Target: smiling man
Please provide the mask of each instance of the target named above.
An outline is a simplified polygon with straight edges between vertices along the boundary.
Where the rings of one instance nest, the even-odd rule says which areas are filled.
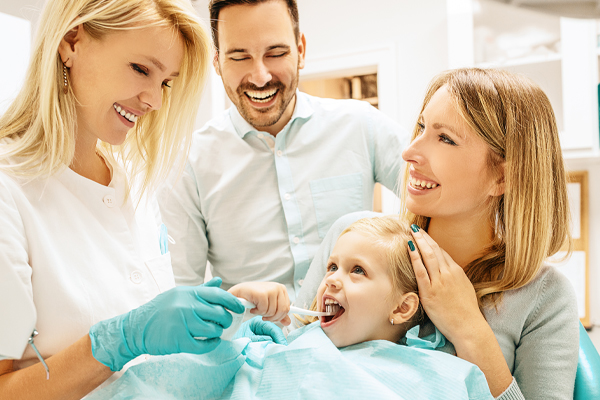
[[[177,284],[195,285],[203,282],[208,259],[212,266],[212,274],[222,278],[224,289],[245,281],[273,281],[285,284],[292,300],[302,283],[310,262],[329,228],[337,218],[349,212],[372,209],[374,184],[378,181],[393,191],[400,171],[402,149],[408,141],[408,134],[393,121],[365,102],[316,98],[297,91],[299,72],[305,64],[306,40],[300,29],[296,0],[212,0],[209,6],[215,49],[214,66],[222,81],[233,106],[194,134],[194,141],[184,173],[164,188],[159,198],[162,216],[175,243],[170,247]]]

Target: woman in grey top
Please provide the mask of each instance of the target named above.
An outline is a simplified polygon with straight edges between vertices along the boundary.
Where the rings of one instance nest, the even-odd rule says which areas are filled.
[[[578,356],[578,317],[574,292],[566,278],[552,268],[544,265],[544,260],[561,249],[571,247],[566,178],[554,114],[546,96],[538,86],[523,77],[497,70],[463,69],[440,74],[430,84],[411,142],[402,155],[407,164],[402,186],[403,216],[413,223],[414,240],[409,243],[411,256],[419,284],[419,297],[430,319],[454,346],[456,355],[477,365],[485,373],[492,395],[502,399],[572,399]],[[314,281],[322,279],[330,250],[340,232],[354,220],[364,217],[365,212],[342,217],[332,228],[312,264],[296,303],[302,305],[311,301],[316,289]]]

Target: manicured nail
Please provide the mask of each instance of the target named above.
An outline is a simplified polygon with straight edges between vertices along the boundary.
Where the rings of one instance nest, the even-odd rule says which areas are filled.
[[[413,242],[410,239],[408,242],[409,247],[411,251],[415,251],[415,247]]]
[[[414,224],[413,225],[412,223],[411,228],[415,233],[419,231],[419,229],[420,229],[418,225]]]

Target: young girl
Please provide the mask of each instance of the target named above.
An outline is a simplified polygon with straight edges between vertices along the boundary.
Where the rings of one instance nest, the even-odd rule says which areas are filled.
[[[565,172],[555,119],[550,103],[540,88],[528,79],[504,71],[473,69],[462,69],[446,72],[436,77],[430,84],[410,146],[402,153],[407,165],[402,194],[404,213],[413,224],[413,236],[422,256],[414,250],[410,252],[418,282],[420,300],[429,318],[454,346],[458,356],[479,366],[486,376],[492,395],[502,399],[520,399],[524,398],[563,399],[572,397],[578,358],[578,322],[576,301],[573,289],[567,279],[554,269],[543,264],[545,259],[561,249],[570,247],[569,214]],[[310,268],[295,304],[301,306],[312,298],[325,271],[325,263],[336,235],[355,219],[366,217],[361,214],[343,218],[334,225]]]
[[[393,216],[358,220],[342,233],[336,243],[328,263],[327,272],[320,285],[314,303],[316,310],[336,313],[290,333],[288,347],[268,342],[251,342],[246,339],[224,342],[213,352],[200,356],[172,356],[156,358],[130,368],[117,382],[92,396],[89,400],[168,397],[174,399],[196,398],[201,399],[259,398],[264,399],[297,398],[325,399],[370,398],[427,399],[492,399],[484,375],[474,365],[439,351],[426,351],[442,346],[445,341],[439,332],[425,339],[419,339],[416,324],[423,322],[424,315],[419,305],[417,283],[408,252],[407,242],[411,239],[409,225]],[[290,308],[285,285],[269,282],[250,282],[234,286],[228,291],[255,304],[254,313],[264,315],[270,320],[284,320]],[[401,341],[409,346],[398,345]]]
[[[2,399],[80,399],[136,357],[145,354],[169,354],[183,351],[201,354],[217,347],[222,330],[231,324],[231,315],[224,307],[242,313],[243,307],[236,298],[215,287],[175,288],[169,254],[159,247],[160,218],[152,200],[152,191],[170,170],[179,154],[187,151],[210,56],[210,40],[188,0],[47,0],[42,14],[25,84],[0,121],[0,280],[21,289],[24,304],[34,304],[37,315],[35,345],[45,363],[40,362],[31,345],[19,359],[0,360],[0,391]],[[3,336],[23,323],[21,314],[1,321],[0,356],[15,354]],[[0,307],[13,307],[15,298],[0,290]],[[25,327],[24,340],[32,333],[34,327]],[[213,338],[198,343],[193,336]]]
[[[335,312],[334,316],[320,317],[321,327],[337,348],[372,340],[386,340],[397,343],[411,327],[425,319],[419,303],[417,283],[405,245],[411,237],[408,225],[399,221],[397,215],[372,219],[360,219],[342,232],[337,241],[328,262],[326,274],[317,291],[311,309],[323,312]],[[289,302],[285,286],[269,282],[248,282],[233,286],[229,291],[237,297],[241,297],[257,305],[252,313],[262,315],[266,321],[280,321],[285,325],[289,325]],[[306,324],[317,321],[316,317],[299,318],[299,322]]]

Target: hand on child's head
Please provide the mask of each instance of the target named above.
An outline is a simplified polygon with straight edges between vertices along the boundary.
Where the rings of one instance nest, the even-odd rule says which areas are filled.
[[[279,322],[287,327],[292,321],[288,315],[290,308],[290,302],[286,287],[280,283],[272,282],[246,282],[234,286],[228,290],[230,293],[237,297],[243,298],[248,301],[256,305],[256,308],[250,310],[251,314],[262,315],[264,321]]]

